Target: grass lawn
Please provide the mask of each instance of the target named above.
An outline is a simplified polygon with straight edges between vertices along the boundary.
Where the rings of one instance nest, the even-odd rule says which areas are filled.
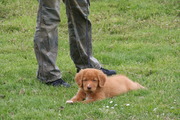
[[[61,4],[61,22],[59,25],[59,51],[57,63],[63,74],[63,79],[72,85],[72,88],[53,87],[44,85],[36,79],[37,61],[36,62],[33,46],[33,40],[36,24],[36,18],[38,6],[37,0],[0,0],[0,120],[24,120],[28,119],[39,120],[124,120],[176,120],[180,119],[180,35],[180,6],[178,0],[91,0],[91,12],[90,17],[93,27],[93,51],[94,55],[102,64],[106,68],[116,70],[118,74],[122,74],[126,75],[134,81],[136,81],[149,89],[134,91],[112,98],[88,104],[83,104],[79,103],[71,105],[64,103],[73,96],[74,96],[77,90],[77,86],[74,81],[74,76],[76,72],[75,66],[70,58],[68,36],[67,21],[64,4]]]

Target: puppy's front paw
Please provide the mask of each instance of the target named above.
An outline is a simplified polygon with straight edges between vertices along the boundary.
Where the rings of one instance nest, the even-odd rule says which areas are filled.
[[[67,100],[66,103],[68,104],[72,104],[74,102],[71,100]]]

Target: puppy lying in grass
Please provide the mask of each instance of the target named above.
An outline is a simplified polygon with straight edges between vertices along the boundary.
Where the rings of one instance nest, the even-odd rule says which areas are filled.
[[[88,69],[84,69],[77,73],[75,77],[75,80],[79,87],[79,89],[76,95],[70,100],[66,101],[66,103],[72,103],[79,102],[88,103],[99,100],[104,100],[102,99],[113,97],[127,92],[131,90],[144,89],[144,87],[138,83],[136,82],[131,81],[130,79],[125,76],[121,75],[116,75],[108,77],[100,70],[89,68]]]

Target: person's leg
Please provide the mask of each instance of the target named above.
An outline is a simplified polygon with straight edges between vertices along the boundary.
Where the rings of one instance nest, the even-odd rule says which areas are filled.
[[[112,70],[103,69],[97,59],[92,56],[92,43],[91,39],[92,39],[91,33],[92,35],[91,28],[91,23],[88,18],[89,13],[89,9],[90,1],[88,0],[64,0],[66,7],[66,12],[68,19],[69,36],[70,46],[70,51],[71,57],[75,64],[77,69],[77,72],[79,72],[79,70],[87,68],[94,68],[102,70],[106,75],[111,75],[116,74],[116,71]]]
[[[39,7],[37,19],[37,24],[35,36],[34,41],[34,48],[38,65],[37,78],[41,81],[47,84],[51,84],[55,86],[64,83],[60,78],[61,78],[61,74],[59,69],[56,64],[57,53],[58,49],[58,32],[57,27],[60,21],[59,8],[60,4],[60,0],[39,0]]]
[[[88,18],[89,12],[89,5],[87,0],[64,0],[66,7],[66,12],[68,19],[69,36],[70,46],[70,54],[72,59],[76,66],[76,67],[78,70],[91,67],[94,68],[100,69],[101,67],[101,66],[97,59],[92,56],[92,51],[91,32],[91,23]]]

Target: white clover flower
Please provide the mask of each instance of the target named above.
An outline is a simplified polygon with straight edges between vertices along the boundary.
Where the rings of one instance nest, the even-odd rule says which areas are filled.
[[[158,108],[154,108],[153,111],[155,112],[157,109]]]
[[[109,106],[106,106],[106,108],[109,108]]]
[[[114,101],[110,101],[110,104],[114,103],[112,102]]]
[[[111,107],[111,109],[114,109],[114,107]]]
[[[130,106],[130,104],[126,104],[126,106]]]
[[[118,106],[116,103],[114,106]]]

